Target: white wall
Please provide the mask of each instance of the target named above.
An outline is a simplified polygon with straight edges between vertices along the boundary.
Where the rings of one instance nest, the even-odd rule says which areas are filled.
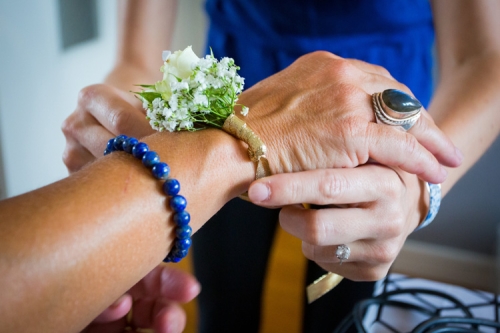
[[[60,127],[61,123],[75,109],[78,92],[84,86],[101,81],[113,63],[115,50],[116,18],[116,0],[98,0],[98,39],[83,43],[64,52],[60,46],[59,35],[58,8],[56,0],[0,0],[0,140],[5,179],[6,195],[10,197],[39,187],[65,177],[67,173],[61,159],[65,142]],[[172,48],[176,50],[192,44],[199,53],[204,48],[205,23],[201,0],[181,0],[174,44]],[[0,188],[3,183],[0,176]]]

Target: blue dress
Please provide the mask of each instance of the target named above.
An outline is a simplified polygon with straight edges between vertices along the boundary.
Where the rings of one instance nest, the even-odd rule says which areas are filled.
[[[432,48],[435,36],[429,0],[206,0],[206,10],[210,19],[207,47],[211,47],[216,57],[231,56],[241,68],[240,73],[245,79],[246,88],[286,67],[302,55],[319,50],[325,50],[346,58],[353,58],[384,66],[399,81],[407,85],[424,105],[428,105],[432,90]],[[261,294],[269,254],[278,218],[278,210],[266,210],[235,198],[219,212],[193,237],[193,256],[196,275],[204,287],[198,300],[200,309],[199,332],[258,332],[260,314]],[[359,298],[370,296],[372,289],[372,283],[355,283],[344,280],[341,285],[311,305],[304,305],[303,332],[331,332]],[[322,269],[309,261],[305,284],[311,282],[322,274]]]

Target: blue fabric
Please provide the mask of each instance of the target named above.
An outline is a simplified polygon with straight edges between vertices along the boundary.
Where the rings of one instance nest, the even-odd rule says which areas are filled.
[[[432,91],[432,46],[435,39],[429,0],[281,0],[207,0],[206,9],[210,19],[210,25],[207,45],[211,47],[217,57],[227,56],[232,57],[241,68],[240,74],[246,79],[246,88],[286,67],[301,55],[318,50],[325,50],[347,58],[354,58],[380,65],[388,69],[397,80],[407,85],[424,105],[428,104]]]

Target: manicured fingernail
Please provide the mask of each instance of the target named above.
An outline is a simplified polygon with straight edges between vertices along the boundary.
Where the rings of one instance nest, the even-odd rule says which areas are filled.
[[[262,183],[257,183],[250,186],[248,193],[249,197],[251,201],[256,202],[260,202],[264,201],[268,199],[270,194],[270,191],[268,186]]]
[[[460,149],[456,147],[455,150],[456,156],[457,156],[459,160],[458,162],[461,163],[462,163],[462,162],[464,158],[464,156]]]

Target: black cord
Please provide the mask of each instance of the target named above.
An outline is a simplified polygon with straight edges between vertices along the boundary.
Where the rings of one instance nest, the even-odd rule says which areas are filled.
[[[360,301],[355,306],[353,310],[340,324],[333,332],[336,333],[344,333],[354,325],[357,331],[363,333],[367,333],[363,325],[363,319],[369,307],[373,305],[379,305],[377,319],[381,313],[381,309],[385,306],[394,307],[411,311],[416,311],[432,317],[418,325],[414,329],[411,333],[446,333],[450,332],[465,333],[479,332],[479,326],[485,326],[500,329],[500,323],[491,320],[474,318],[469,308],[456,298],[447,294],[438,291],[423,289],[414,288],[410,289],[403,289],[386,292],[374,297]],[[460,309],[463,313],[465,317],[440,317],[439,314],[443,309],[436,308],[434,311],[424,307],[415,304],[389,299],[391,297],[406,294],[410,294],[416,297],[419,294],[435,296],[448,300],[455,306],[447,309]],[[470,328],[464,327],[450,326],[448,325],[470,325]],[[391,326],[383,325],[395,332],[396,332]],[[381,320],[380,324],[385,324]],[[497,297],[495,294],[495,301]]]
[[[462,324],[466,324],[471,325],[475,328],[471,332],[479,332],[477,326],[484,326],[496,328],[500,328],[500,323],[491,320],[475,318],[453,317],[441,317],[437,318],[433,318],[423,322],[416,327],[411,333],[426,333],[433,332],[431,328],[439,325]]]

